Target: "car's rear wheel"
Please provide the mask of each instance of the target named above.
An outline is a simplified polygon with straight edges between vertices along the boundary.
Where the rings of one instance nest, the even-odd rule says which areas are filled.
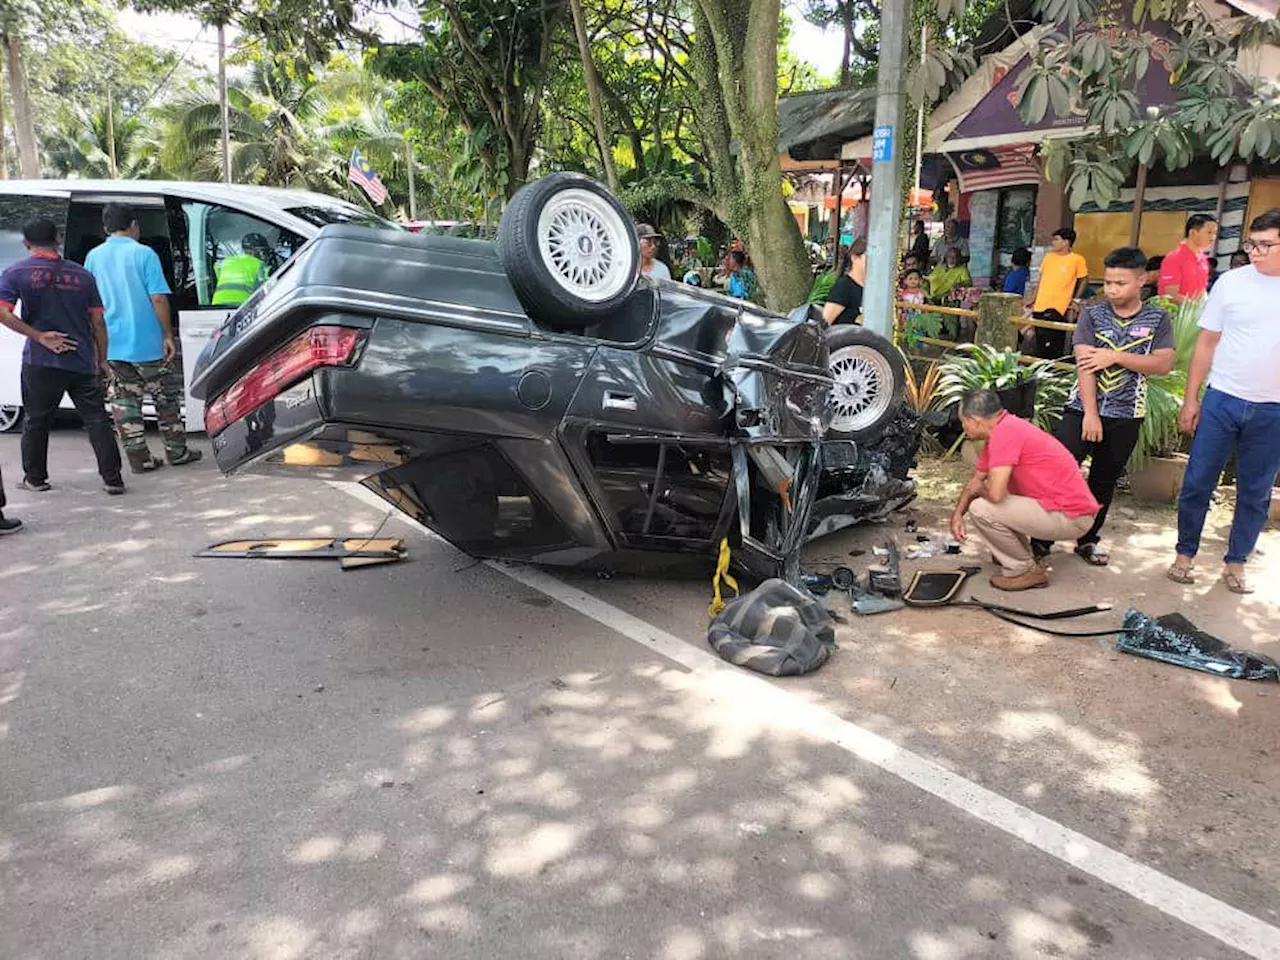
[[[836,383],[832,395],[833,416],[828,437],[863,442],[877,439],[896,415],[901,405],[905,380],[903,359],[898,350],[884,338],[857,325],[838,325],[828,331],[829,368]]]
[[[529,183],[515,195],[504,213],[498,231],[498,248],[507,276],[527,312],[536,322],[549,327],[575,329],[590,326],[615,310],[632,294],[639,276],[639,246],[633,222],[620,202],[602,185],[583,175],[557,172]]]

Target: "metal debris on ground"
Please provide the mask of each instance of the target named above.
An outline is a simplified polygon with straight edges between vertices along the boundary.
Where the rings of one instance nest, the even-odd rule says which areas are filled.
[[[1117,637],[1117,648],[1123,652],[1185,667],[1219,676],[1235,679],[1280,681],[1280,664],[1270,657],[1256,652],[1235,650],[1224,641],[1201,630],[1179,613],[1169,614],[1154,619],[1132,608],[1126,613],[1122,628]]]
[[[213,557],[251,559],[306,559],[339,560],[343,570],[396,562],[404,558],[407,552],[403,538],[348,537],[344,538],[279,538],[225,541],[210,546],[194,555],[203,558]]]
[[[902,587],[900,568],[900,554],[896,541],[890,540],[884,545],[886,561],[884,570],[873,570],[869,572],[869,588],[871,592],[887,597],[901,597]]]

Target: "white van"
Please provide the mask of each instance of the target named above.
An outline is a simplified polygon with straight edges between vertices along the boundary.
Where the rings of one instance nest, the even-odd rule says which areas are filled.
[[[302,190],[203,182],[42,180],[34,181],[0,181],[0,271],[28,254],[22,243],[22,225],[33,217],[45,216],[57,223],[65,257],[83,264],[86,254],[105,239],[101,219],[103,206],[110,202],[126,202],[136,210],[143,242],[157,251],[173,292],[171,301],[184,363],[186,429],[195,432],[203,430],[203,405],[189,395],[191,369],[203,346],[233,308],[211,304],[215,286],[214,265],[227,256],[240,253],[243,236],[254,232],[266,238],[275,254],[267,268],[274,272],[303,244],[327,224],[344,223],[393,230],[404,229],[349,202]],[[15,429],[22,417],[20,374],[24,339],[6,328],[0,326],[0,431]]]

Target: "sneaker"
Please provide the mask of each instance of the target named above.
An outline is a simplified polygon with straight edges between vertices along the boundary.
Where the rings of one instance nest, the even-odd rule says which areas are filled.
[[[203,456],[202,451],[190,448],[188,448],[179,457],[170,457],[168,461],[170,465],[184,465],[201,461]]]
[[[18,488],[26,491],[37,492],[47,492],[52,489],[50,484],[46,481],[35,481],[25,478],[18,483]]]
[[[15,519],[5,518],[0,515],[0,536],[17,532],[23,528],[22,521]]]
[[[103,488],[108,495],[121,495],[125,493],[126,489],[122,478],[116,478],[110,481],[104,481]]]

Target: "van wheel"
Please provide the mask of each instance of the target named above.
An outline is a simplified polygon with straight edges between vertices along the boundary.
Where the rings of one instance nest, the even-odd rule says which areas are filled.
[[[507,277],[525,309],[536,322],[552,328],[580,329],[593,325],[618,308],[634,291],[639,275],[639,245],[632,220],[618,200],[600,183],[579,174],[560,172],[535,180],[516,193],[505,211],[498,228],[497,246]]]
[[[850,324],[836,326],[828,330],[829,369],[836,382],[832,392],[833,415],[828,434],[828,438],[864,442],[877,439],[896,415],[902,403],[905,381],[903,357],[888,340],[862,327]]]
[[[19,405],[0,405],[0,432],[4,433],[13,432],[17,430],[21,423],[23,415],[23,407]]]

